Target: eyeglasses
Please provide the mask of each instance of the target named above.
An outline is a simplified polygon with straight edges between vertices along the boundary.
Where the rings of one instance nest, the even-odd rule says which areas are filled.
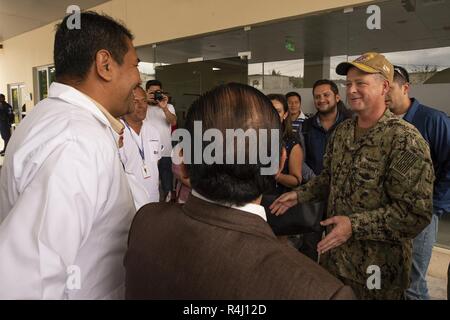
[[[394,72],[398,73],[405,81],[406,79],[406,82],[410,82],[409,79],[409,75],[401,68],[397,66],[394,66]]]

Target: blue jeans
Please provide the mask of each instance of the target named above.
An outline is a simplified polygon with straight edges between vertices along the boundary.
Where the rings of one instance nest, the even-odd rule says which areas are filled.
[[[427,285],[426,278],[427,271],[431,257],[433,245],[436,241],[438,226],[438,216],[433,213],[431,223],[413,240],[412,267],[410,277],[410,286],[405,293],[407,299],[416,300],[429,300],[430,298]]]

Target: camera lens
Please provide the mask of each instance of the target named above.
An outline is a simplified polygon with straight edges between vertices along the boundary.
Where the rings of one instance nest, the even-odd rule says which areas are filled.
[[[154,94],[154,99],[158,101],[160,101],[164,99],[164,97],[161,91],[156,91]]]

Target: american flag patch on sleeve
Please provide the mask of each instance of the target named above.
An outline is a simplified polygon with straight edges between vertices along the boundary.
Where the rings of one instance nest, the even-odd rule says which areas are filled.
[[[419,157],[413,153],[409,151],[405,151],[399,160],[394,164],[393,169],[403,176],[405,177],[408,172],[414,165],[418,160],[419,162]]]

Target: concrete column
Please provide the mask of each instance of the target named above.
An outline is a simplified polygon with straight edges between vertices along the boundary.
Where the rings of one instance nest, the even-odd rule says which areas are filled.
[[[313,86],[314,82],[320,79],[330,79],[330,67],[331,63],[330,61],[330,57],[318,55],[311,55],[305,54],[304,63],[304,88],[310,88]]]

